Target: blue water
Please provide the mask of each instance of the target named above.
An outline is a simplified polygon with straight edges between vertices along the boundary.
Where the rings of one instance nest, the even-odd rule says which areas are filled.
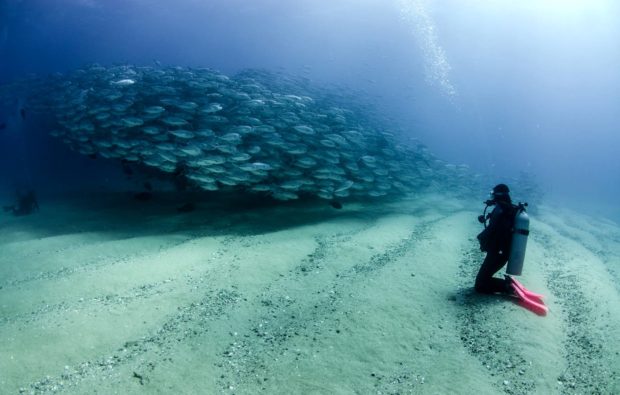
[[[0,2],[0,84],[33,74],[71,71],[87,63],[186,66],[208,66],[229,75],[246,68],[263,68],[305,76],[320,84],[356,90],[404,135],[420,138],[440,159],[464,165],[500,181],[525,173],[543,188],[550,202],[557,201],[618,220],[617,196],[620,192],[620,135],[617,128],[620,123],[620,4],[614,1],[554,0],[517,2],[471,1],[375,0],[355,1],[215,0],[211,1],[85,0],[31,1],[7,0]],[[6,126],[0,133],[0,189],[10,190],[14,183],[34,183],[41,189],[58,185],[60,180],[92,181],[94,174],[100,179],[114,178],[114,166],[86,160],[45,135],[49,126],[29,115],[24,121],[16,113],[19,103],[12,108],[2,108],[0,115]]]

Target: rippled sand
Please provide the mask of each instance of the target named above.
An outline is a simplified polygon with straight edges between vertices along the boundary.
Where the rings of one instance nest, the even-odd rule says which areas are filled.
[[[199,203],[196,212],[180,214],[174,209],[181,203],[162,198],[140,204],[122,195],[79,200],[43,201],[41,213],[24,218],[0,217],[0,385],[2,393],[200,393],[433,394],[442,393],[521,394],[620,393],[620,230],[615,224],[564,211],[542,209],[532,220],[532,230],[522,283],[547,296],[550,315],[541,318],[506,298],[474,295],[471,287],[482,256],[475,241],[479,204],[437,195],[418,195],[405,200],[379,203],[350,203],[338,211],[323,203],[294,203],[281,206],[238,207],[226,202]]]

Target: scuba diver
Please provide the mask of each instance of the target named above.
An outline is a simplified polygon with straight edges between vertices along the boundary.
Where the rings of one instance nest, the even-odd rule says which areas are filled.
[[[496,293],[513,294],[510,278],[501,279],[493,277],[508,261],[510,253],[513,233],[514,218],[518,208],[512,204],[508,186],[504,184],[497,184],[491,192],[491,199],[486,201],[485,215],[478,216],[478,220],[485,225],[485,229],[477,236],[482,251],[487,253],[475,280],[475,290],[480,293]],[[491,206],[495,206],[490,214],[486,214],[486,209]]]
[[[548,309],[543,300],[543,295],[532,291],[528,289],[513,276],[521,276],[529,233],[529,218],[526,212],[527,203],[512,204],[508,186],[504,184],[497,184],[491,192],[491,199],[485,202],[486,206],[483,215],[478,217],[479,222],[483,223],[485,228],[477,237],[480,243],[481,250],[487,253],[476,277],[475,284],[475,290],[480,293],[491,294],[499,293],[514,297],[518,304],[541,316],[546,316]],[[495,278],[494,274],[507,264],[505,279]],[[491,213],[487,215],[487,208],[494,206]]]

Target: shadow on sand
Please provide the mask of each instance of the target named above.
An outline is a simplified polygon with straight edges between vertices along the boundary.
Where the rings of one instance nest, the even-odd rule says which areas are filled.
[[[202,193],[168,193],[158,192],[150,199],[143,201],[135,199],[131,193],[117,193],[74,196],[42,200],[40,213],[18,219],[5,217],[0,219],[0,232],[6,240],[12,238],[10,233],[25,233],[31,238],[40,238],[87,232],[107,233],[114,238],[174,234],[187,234],[195,237],[225,235],[244,236],[257,235],[316,224],[336,219],[343,220],[373,221],[382,216],[403,212],[402,199],[360,200],[344,200],[342,209],[335,209],[326,200],[310,199],[282,202],[268,198]],[[419,213],[426,208],[408,207],[406,213],[411,214]],[[178,210],[191,201],[192,208],[184,213]]]
[[[510,303],[537,315],[542,316],[547,315],[531,310],[533,309],[525,305],[519,297],[503,294],[483,294],[476,292],[472,286],[468,288],[463,288],[456,291],[453,294],[449,296],[449,300],[456,302],[459,305],[468,307],[472,311],[478,311],[483,310],[491,306],[495,306],[506,303]]]

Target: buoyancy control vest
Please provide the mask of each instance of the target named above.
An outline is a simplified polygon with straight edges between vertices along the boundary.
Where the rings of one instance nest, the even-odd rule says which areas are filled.
[[[507,203],[501,203],[493,201],[487,201],[484,214],[479,217],[479,221],[484,224],[485,228],[478,236],[482,251],[496,253],[508,253],[508,259],[507,274],[514,275],[520,275],[522,271],[529,232],[529,218],[525,209],[528,203],[521,203],[514,205]],[[498,204],[490,215],[486,213],[488,207]],[[489,226],[487,226],[487,220],[489,220]]]

